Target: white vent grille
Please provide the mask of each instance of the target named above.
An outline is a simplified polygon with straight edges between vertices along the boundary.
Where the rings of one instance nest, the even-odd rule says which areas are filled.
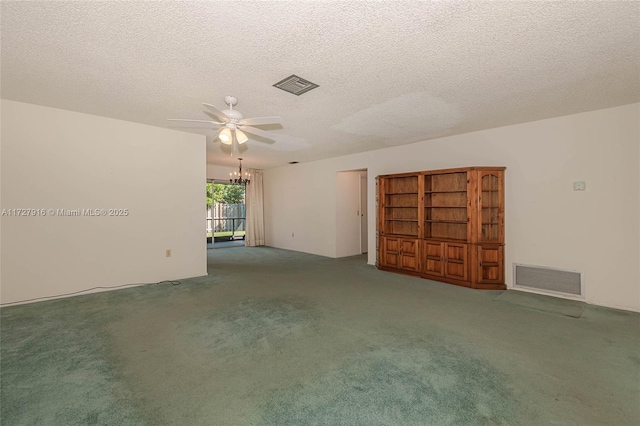
[[[320,86],[310,82],[299,77],[295,75],[292,75],[277,83],[273,86],[298,96]]]
[[[544,292],[575,296],[584,297],[583,274],[580,272],[544,267],[518,264],[514,264],[514,287],[519,287],[538,290]]]

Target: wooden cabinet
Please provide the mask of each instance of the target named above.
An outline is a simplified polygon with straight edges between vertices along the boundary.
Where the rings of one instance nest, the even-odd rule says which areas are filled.
[[[377,181],[378,187],[378,217],[377,228],[380,245],[378,252],[378,267],[399,272],[418,273],[423,277],[476,288],[504,289],[504,167],[469,167],[462,168],[379,176]]]
[[[423,243],[422,260],[423,264],[422,273],[429,278],[436,279],[443,277],[454,280],[467,281],[469,276],[468,253],[468,245],[459,243],[445,242],[430,240],[425,240]]]
[[[382,237],[383,247],[382,264],[388,267],[415,273],[419,272],[418,243],[418,239],[391,237]]]

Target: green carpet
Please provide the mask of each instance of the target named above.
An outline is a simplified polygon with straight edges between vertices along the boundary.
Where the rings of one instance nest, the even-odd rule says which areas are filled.
[[[514,304],[543,312],[554,313],[571,317],[578,318],[581,316],[586,306],[585,302],[554,297],[550,296],[510,290],[503,293],[496,297],[495,301]]]
[[[209,276],[181,281],[181,285],[152,285],[1,309],[0,419],[3,425],[485,425],[637,425],[640,419],[640,315],[587,305],[579,318],[558,314],[553,300],[545,307],[543,299],[535,308],[495,300],[501,292],[480,291],[379,271],[367,265],[364,255],[336,260],[272,248],[238,248],[209,251]]]

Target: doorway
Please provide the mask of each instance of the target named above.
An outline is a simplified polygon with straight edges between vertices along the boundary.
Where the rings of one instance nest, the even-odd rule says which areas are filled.
[[[207,248],[223,248],[244,246],[246,227],[245,186],[224,182],[209,180],[207,183]]]
[[[368,252],[368,226],[367,169],[338,172],[336,178],[336,257],[342,257],[358,255]]]

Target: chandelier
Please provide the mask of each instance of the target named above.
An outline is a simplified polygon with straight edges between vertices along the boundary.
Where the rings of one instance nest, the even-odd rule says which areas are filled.
[[[230,173],[230,178],[229,180],[231,184],[233,184],[246,185],[250,183],[250,173],[246,172],[245,173],[243,178],[242,165],[242,158],[238,158],[239,162],[239,171],[237,172]]]

